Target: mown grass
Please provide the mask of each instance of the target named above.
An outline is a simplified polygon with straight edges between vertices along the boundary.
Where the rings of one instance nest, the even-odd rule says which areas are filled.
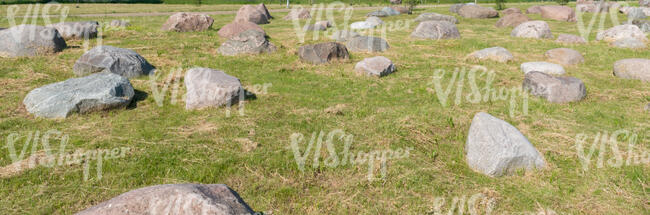
[[[443,209],[450,209],[453,198],[482,193],[496,200],[494,214],[518,214],[550,209],[562,214],[647,214],[649,210],[648,164],[597,168],[594,162],[586,172],[576,152],[575,135],[583,133],[592,138],[599,132],[625,129],[638,135],[638,151],[648,151],[649,114],[642,109],[650,100],[650,85],[640,81],[619,79],[612,75],[613,62],[626,58],[649,58],[648,50],[617,49],[595,40],[595,30],[589,35],[590,43],[583,45],[564,45],[548,40],[510,38],[511,28],[493,28],[496,19],[479,20],[459,18],[460,40],[414,40],[409,36],[415,24],[385,34],[391,48],[383,53],[352,53],[349,62],[315,65],[301,62],[295,53],[300,44],[291,22],[280,19],[287,13],[272,13],[276,18],[263,27],[279,50],[272,54],[231,57],[220,56],[215,50],[226,40],[217,35],[218,28],[231,21],[235,15],[211,15],[216,20],[212,30],[204,32],[176,33],[159,31],[167,16],[126,17],[134,25],[123,30],[105,32],[102,44],[134,49],[155,66],[161,76],[159,84],[177,68],[184,70],[197,66],[219,69],[239,78],[248,89],[257,84],[271,84],[267,93],[257,93],[257,99],[246,101],[242,117],[234,106],[229,117],[225,108],[186,111],[182,99],[173,104],[168,91],[162,106],[158,106],[148,77],[136,78],[130,81],[141,93],[139,101],[130,109],[71,116],[63,120],[38,119],[27,113],[21,101],[29,91],[40,86],[74,77],[71,66],[83,54],[82,41],[71,41],[66,51],[50,56],[0,60],[0,135],[3,144],[11,133],[26,135],[31,131],[59,130],[71,138],[66,151],[128,147],[132,149],[124,158],[104,160],[101,180],[95,173],[96,161],[91,162],[90,180],[83,181],[83,165],[40,167],[13,177],[0,179],[0,206],[7,214],[71,214],[130,190],[151,185],[173,183],[224,183],[234,189],[256,210],[276,214],[420,214],[433,211],[437,197],[446,199]],[[442,82],[446,88],[454,69],[482,65],[497,73],[493,87],[519,88],[523,79],[519,66],[522,62],[544,60],[544,51],[561,47],[573,48],[583,53],[586,63],[566,68],[568,75],[583,79],[589,93],[584,101],[567,104],[552,104],[531,96],[527,115],[517,112],[510,117],[508,100],[454,104],[455,90],[449,97],[448,106],[441,105],[431,83],[435,69],[444,69],[448,72]],[[464,143],[473,114],[484,111],[507,121],[519,129],[544,156],[548,164],[548,169],[507,177],[491,178],[473,171],[465,164]],[[290,135],[301,132],[308,142],[312,132],[328,132],[338,128],[354,136],[351,152],[412,148],[409,158],[389,160],[385,179],[379,178],[379,166],[374,167],[375,180],[367,181],[367,165],[328,167],[313,167],[308,161],[303,173],[299,170],[290,147]],[[377,54],[394,60],[399,71],[384,78],[360,77],[353,72],[354,63]],[[514,54],[516,60],[506,64],[464,61],[464,57],[474,50],[500,45]],[[560,33],[579,34],[577,24],[547,20],[556,36]],[[449,14],[448,8],[417,9],[416,14],[382,18],[387,23],[414,19],[419,13],[434,12]],[[0,155],[0,167],[13,163],[4,143]],[[323,109],[345,103],[342,115],[325,113]],[[351,21],[363,20],[366,11],[355,11]],[[323,36],[315,40],[307,33],[306,44],[327,41]],[[335,22],[343,23],[343,15],[335,12]],[[343,151],[343,144],[336,140],[336,151]],[[102,23],[114,18],[95,18]],[[484,87],[484,79],[479,78],[478,85]],[[528,15],[534,19],[541,19],[540,15]],[[323,147],[321,159],[328,154]],[[605,159],[614,156],[608,150]],[[3,19],[0,26],[9,25]],[[73,17],[69,20],[88,20]],[[91,40],[91,47],[99,41]],[[181,83],[180,95],[185,91]]]

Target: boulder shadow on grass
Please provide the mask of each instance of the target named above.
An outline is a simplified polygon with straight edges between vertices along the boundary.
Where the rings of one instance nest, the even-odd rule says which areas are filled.
[[[128,110],[134,109],[137,108],[137,103],[146,99],[147,97],[148,99],[148,93],[135,89],[134,90],[134,95],[131,102],[126,108]]]

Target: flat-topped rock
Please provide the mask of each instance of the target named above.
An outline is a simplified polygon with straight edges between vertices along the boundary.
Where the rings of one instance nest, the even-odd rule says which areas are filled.
[[[80,212],[76,215],[120,215],[143,214],[167,214],[184,215],[207,214],[234,215],[253,214],[255,213],[242,199],[237,193],[224,184],[165,184],[146,187],[130,191],[125,193]]]
[[[396,70],[395,66],[390,59],[382,56],[375,56],[377,57],[366,58],[355,65],[355,71],[369,76],[375,76],[380,77],[385,76],[392,73]]]
[[[615,76],[626,79],[633,79],[645,81],[650,81],[650,59],[634,58],[629,59],[625,59],[621,60],[615,62],[613,70]]]
[[[210,28],[214,22],[214,19],[207,15],[203,14],[193,14],[181,12],[182,13],[177,13],[170,16],[166,22],[165,22],[160,30],[167,31],[185,32],[200,31],[204,31]]]
[[[520,67],[522,71],[525,74],[535,71],[544,73],[552,75],[562,75],[566,73],[564,69],[561,65],[556,64],[547,62],[525,62],[527,63],[522,63]]]
[[[511,33],[511,36],[515,37],[530,38],[553,38],[549,25],[543,21],[529,21],[521,24],[514,28]]]
[[[554,20],[571,22],[575,22],[577,21],[576,17],[575,12],[572,8],[565,6],[558,6],[552,5],[554,6],[544,6],[540,7],[541,14],[542,18],[550,19]]]
[[[227,24],[218,30],[220,31],[217,32],[219,36],[226,38],[230,38],[243,32],[249,30],[254,30],[259,31],[265,34],[266,34],[264,30],[258,25],[254,23],[246,21],[236,21],[228,24]]]
[[[23,57],[44,55],[56,53],[61,51],[67,47],[65,40],[61,36],[58,31],[54,28],[32,25],[21,25],[0,31],[0,57]]]
[[[96,38],[98,33],[99,23],[96,21],[85,21],[81,22],[66,22],[51,24],[46,27],[51,27],[56,28],[61,35],[64,39],[85,39]]]
[[[521,24],[522,23],[530,21],[530,20],[526,15],[519,13],[511,13],[513,14],[509,14],[502,17],[496,22],[495,27],[501,28],[506,27],[515,27]]]
[[[584,62],[584,58],[581,53],[575,50],[567,48],[558,48],[549,50],[545,53],[545,57],[546,57],[548,61],[558,63],[564,65],[575,65]]]
[[[455,39],[460,38],[460,34],[455,24],[445,21],[426,21],[418,24],[418,25],[415,29],[410,36],[416,38],[429,39],[433,39],[437,40],[442,39]]]
[[[491,18],[498,17],[498,13],[495,9],[476,5],[464,5],[459,9],[458,14],[463,17],[466,18],[476,18],[480,19],[487,18]]]
[[[265,34],[259,31],[255,30],[247,30],[237,35],[232,37],[221,45],[217,50],[220,54],[228,56],[232,56],[242,54],[255,54],[270,53],[276,51],[276,47],[266,39]]]
[[[559,35],[556,40],[556,42],[559,42],[569,44],[582,44],[587,43],[585,39],[581,37],[576,35],[566,34],[559,34]]]
[[[563,103],[581,101],[586,95],[586,88],[583,82],[579,79],[572,77],[556,77],[540,72],[534,71],[526,74],[522,85],[523,89],[531,94],[531,95],[543,98],[552,103]]]
[[[422,13],[424,14],[420,14],[415,20],[416,22],[433,21],[446,21],[457,24],[459,23],[457,19],[454,16],[444,15],[436,13]]]
[[[294,8],[290,10],[290,12],[283,18],[286,20],[290,20],[307,19],[311,18],[310,11],[304,8]]]
[[[335,60],[349,60],[349,53],[345,45],[339,43],[333,42],[326,42],[328,43],[323,43],[301,46],[298,51],[298,54],[301,60],[314,64],[321,64],[328,63]]]
[[[369,17],[367,18],[366,18],[365,22],[367,22],[373,24],[375,26],[382,25],[384,22],[378,17]]]
[[[490,47],[492,48],[488,48],[473,52],[467,56],[468,59],[479,60],[490,60],[504,63],[510,61],[514,59],[513,55],[506,49],[502,47]]]
[[[356,32],[353,31],[341,30],[333,33],[330,37],[330,39],[336,40],[338,42],[345,42],[350,39],[354,37],[360,36],[360,34]]]
[[[634,38],[641,41],[646,41],[647,39],[645,33],[636,26],[631,24],[626,24],[622,25],[615,26],[604,31],[598,33],[595,39],[599,41],[602,40],[608,42],[613,42],[620,39],[627,38]]]
[[[34,89],[28,93],[23,102],[27,111],[38,117],[51,118],[65,118],[74,113],[82,113],[80,114],[119,108],[123,108],[129,105],[135,93],[131,84],[127,78],[119,75],[108,72],[102,72],[89,75],[84,77],[68,79],[64,81],[46,85],[42,87]]]
[[[521,132],[513,126],[508,123],[489,114],[482,112],[478,112],[473,118],[469,130],[465,147],[465,154],[467,163],[470,168],[483,174],[493,177],[497,177],[515,174],[519,170],[531,171],[537,169],[543,169],[546,165],[542,156]]]
[[[257,24],[267,24],[269,23],[270,15],[264,5],[264,9],[258,6],[248,5],[243,5],[238,11],[234,20],[236,22],[244,21],[251,22]]]
[[[378,17],[370,16],[372,17],[368,17],[365,21],[355,22],[350,25],[350,28],[358,30],[375,28],[377,26],[383,24],[383,21]]]
[[[229,106],[238,103],[244,92],[240,80],[221,71],[208,68],[203,68],[197,67],[191,69],[185,74],[184,81],[187,90],[186,97],[186,108],[187,110],[211,107]]]
[[[387,41],[382,38],[376,37],[362,36],[358,36],[349,39],[346,44],[346,46],[350,51],[361,52],[381,52],[386,50],[390,47],[387,42]]]
[[[79,76],[87,75],[92,73],[105,72],[109,72],[129,78],[152,74],[154,71],[154,67],[141,56],[133,50],[114,47],[106,45],[104,46],[97,46],[83,54],[75,63],[73,67],[74,73]]]

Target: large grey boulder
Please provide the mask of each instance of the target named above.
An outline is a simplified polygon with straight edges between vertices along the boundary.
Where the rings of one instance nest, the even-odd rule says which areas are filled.
[[[338,42],[345,42],[354,37],[360,36],[360,34],[356,32],[352,31],[344,30],[340,30],[335,32],[330,36],[330,39],[332,39]]]
[[[154,72],[154,67],[136,52],[131,50],[106,45],[104,46],[98,46],[83,54],[75,63],[73,69],[74,73],[79,76],[106,71],[129,78],[136,77],[144,75],[148,75]]]
[[[549,50],[545,53],[545,57],[546,57],[548,61],[558,63],[564,65],[575,65],[584,62],[584,58],[581,53],[575,50],[567,48],[558,48]]]
[[[519,170],[531,171],[537,169],[543,169],[546,165],[542,156],[521,132],[513,126],[508,123],[489,114],[482,112],[478,112],[473,119],[469,131],[465,147],[466,160],[469,167],[476,171],[492,177],[496,177],[515,174]]]
[[[265,34],[259,31],[255,30],[248,30],[241,33],[236,36],[232,37],[221,45],[217,50],[220,54],[228,56],[232,56],[242,54],[253,54],[270,53],[276,51],[276,47],[266,39]]]
[[[359,73],[365,74],[369,76],[375,76],[380,77],[385,76],[392,73],[396,70],[395,66],[390,59],[382,56],[375,56],[377,57],[366,58],[356,64],[354,69]]]
[[[476,51],[468,55],[467,58],[470,59],[482,61],[483,60],[490,60],[504,63],[510,61],[514,59],[513,55],[506,49],[502,47],[490,47],[492,48],[481,49],[483,50]]]
[[[387,50],[389,47],[387,41],[382,38],[365,36],[358,36],[352,38],[347,41],[346,46],[350,51],[361,52],[381,52]]]
[[[613,70],[615,76],[626,79],[633,79],[645,81],[647,82],[650,81],[650,59],[633,58],[629,59],[625,59],[621,60],[615,62]]]
[[[637,26],[630,24],[621,25],[615,26],[604,31],[598,33],[595,39],[599,41],[602,40],[608,42],[613,42],[620,39],[625,38],[635,38],[641,41],[646,41],[647,39],[645,33],[639,29]]]
[[[458,14],[463,17],[466,18],[476,18],[480,19],[487,18],[491,18],[498,17],[498,13],[495,9],[476,5],[464,5],[459,9]]]
[[[349,59],[349,53],[345,45],[339,43],[333,42],[328,42],[326,43],[322,43],[310,45],[301,46],[298,51],[298,54],[301,60],[314,64],[322,64],[330,62],[334,60],[345,60]]]
[[[99,23],[96,21],[84,21],[82,22],[65,22],[47,25],[47,27],[51,27],[56,28],[61,35],[64,39],[85,39],[96,38],[98,33]]]
[[[530,20],[526,15],[519,13],[511,13],[513,14],[509,14],[502,17],[496,22],[495,27],[501,28],[506,27],[515,27],[521,24],[522,23],[530,21]]]
[[[460,38],[460,34],[455,24],[445,21],[426,21],[418,24],[416,28],[410,36],[415,38],[432,39],[438,40],[441,39],[455,39]]]
[[[214,22],[214,19],[207,15],[203,14],[193,14],[181,12],[182,13],[177,13],[170,16],[166,22],[165,22],[160,30],[167,31],[185,32],[198,31],[204,31],[210,28]]]
[[[165,214],[184,215],[205,214],[234,215],[253,214],[255,213],[244,201],[237,193],[224,184],[165,184],[146,187],[130,191],[125,193],[80,212],[76,215],[120,215],[143,214]]]
[[[209,107],[219,107],[225,105],[231,105],[240,101],[240,97],[243,97],[244,90],[243,89],[239,79],[232,76],[228,75],[222,71],[212,69],[196,67],[189,70],[184,77],[184,82],[187,90],[186,99],[186,109],[199,109]]]
[[[0,57],[23,57],[50,54],[62,51],[67,45],[64,39],[60,35],[56,29],[47,27],[32,25],[21,25],[0,31]]]
[[[236,22],[244,21],[251,22],[257,24],[267,24],[269,23],[270,15],[266,9],[266,7],[262,8],[258,6],[248,5],[243,5],[238,11],[234,20]]]
[[[529,21],[521,24],[514,28],[511,33],[511,36],[515,37],[530,38],[553,38],[549,25],[544,21]]]
[[[254,23],[246,21],[236,21],[225,25],[219,29],[218,34],[220,36],[228,39],[241,33],[248,30],[256,30],[266,34],[264,30],[258,25]]]
[[[557,42],[569,44],[582,44],[587,43],[585,39],[581,37],[576,35],[566,34],[561,34],[557,37],[556,42]]]
[[[610,44],[614,46],[615,47],[619,48],[638,49],[644,49],[647,47],[645,43],[635,38],[621,38]]]
[[[586,88],[583,82],[579,79],[572,77],[556,77],[540,72],[533,71],[526,74],[522,86],[524,90],[535,96],[541,97],[552,103],[563,103],[579,101],[583,99],[586,95]]]
[[[459,23],[457,19],[454,16],[444,15],[436,13],[422,13],[424,14],[420,14],[415,20],[416,22],[433,21],[447,21],[452,23],[457,24]]]
[[[535,71],[544,73],[552,75],[562,75],[566,73],[564,69],[561,65],[556,64],[547,62],[528,62],[520,64],[521,69],[524,74]]]
[[[38,117],[51,118],[63,118],[67,117],[73,113],[85,113],[125,107],[130,103],[135,93],[131,84],[127,78],[119,75],[107,72],[93,74],[79,78],[74,78],[37,88],[29,92],[23,101],[27,111]]]

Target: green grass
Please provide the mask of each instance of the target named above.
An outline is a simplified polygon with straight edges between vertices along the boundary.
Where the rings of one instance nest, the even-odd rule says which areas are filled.
[[[607,166],[583,171],[575,149],[575,136],[582,132],[592,137],[598,132],[626,129],[639,135],[637,146],[648,152],[649,116],[642,107],[650,101],[650,85],[640,81],[619,79],[612,75],[613,62],[626,58],[650,58],[648,50],[617,49],[595,40],[595,30],[589,36],[591,43],[584,45],[564,45],[548,40],[510,38],[511,28],[493,28],[496,19],[477,20],[460,18],[459,28],[462,38],[457,40],[417,40],[409,37],[416,24],[405,30],[387,32],[386,38],[391,47],[384,53],[352,53],[349,62],[315,65],[301,62],[295,53],[300,44],[294,32],[292,23],[281,19],[287,13],[272,13],[276,18],[263,27],[279,50],[272,54],[231,57],[220,56],[215,50],[226,40],[217,35],[218,28],[231,21],[235,15],[211,15],[215,20],[212,30],[204,32],[174,33],[158,30],[167,17],[125,17],[134,25],[124,30],[105,32],[103,44],[132,49],[144,56],[165,77],[177,68],[187,69],[197,66],[219,69],[241,79],[244,86],[269,83],[268,93],[258,93],[256,99],[245,102],[245,115],[240,117],[235,108],[229,118],[223,108],[186,111],[182,100],[172,105],[169,91],[162,106],[158,107],[147,77],[131,79],[134,88],[147,94],[134,108],[72,116],[64,120],[39,119],[28,114],[22,105],[22,100],[29,91],[43,85],[75,77],[72,71],[73,64],[83,53],[81,41],[68,42],[69,48],[56,55],[15,59],[0,59],[0,151],[0,167],[11,163],[5,142],[8,135],[55,129],[69,135],[68,151],[128,147],[132,149],[124,158],[104,160],[101,180],[94,174],[96,162],[91,162],[90,180],[83,181],[83,165],[35,168],[13,177],[0,179],[0,206],[6,214],[71,214],[133,189],[159,184],[176,183],[224,183],[235,189],[254,210],[280,214],[420,214],[432,211],[437,197],[446,199],[443,209],[448,209],[453,198],[483,193],[497,200],[493,214],[516,214],[551,209],[561,214],[649,214],[650,172],[647,163],[616,168]],[[531,96],[528,115],[517,114],[509,117],[509,102],[500,100],[478,103],[441,106],[430,82],[436,68],[449,71],[442,82],[446,87],[454,68],[482,65],[496,72],[494,87],[518,88],[524,78],[518,66],[523,62],[544,60],[544,51],[567,46],[583,53],[586,63],[566,68],[568,74],[584,81],[589,95],[581,102],[567,104],[552,104]],[[519,129],[544,156],[548,164],[548,169],[507,177],[491,178],[471,170],[465,162],[464,145],[473,114],[484,111],[507,121]],[[413,147],[409,157],[389,161],[387,178],[367,181],[367,165],[312,168],[309,164],[303,173],[298,169],[290,145],[291,133],[302,133],[308,142],[312,132],[340,129],[354,136],[351,152]],[[397,65],[398,72],[382,78],[359,77],[352,71],[356,62],[375,55],[387,56]],[[514,54],[515,60],[506,64],[464,61],[464,57],[473,51],[500,45]],[[577,24],[547,20],[555,36],[564,33],[578,34]],[[416,14],[382,18],[386,23],[413,19],[422,12],[450,13],[444,8],[417,9]],[[342,115],[327,114],[324,109],[339,104],[347,104]],[[355,11],[352,21],[363,20],[367,11]],[[309,35],[305,44],[328,41],[326,37],[314,42]],[[247,139],[258,144],[254,148],[240,139]],[[343,145],[337,140],[336,151],[343,151]],[[92,18],[103,23],[113,18]],[[342,23],[342,16],[337,14],[335,22]],[[7,20],[1,20],[0,26],[8,26]],[[540,15],[528,15],[533,19],[541,19]],[[323,146],[321,157],[327,155]],[[70,20],[88,20],[74,17]]]

